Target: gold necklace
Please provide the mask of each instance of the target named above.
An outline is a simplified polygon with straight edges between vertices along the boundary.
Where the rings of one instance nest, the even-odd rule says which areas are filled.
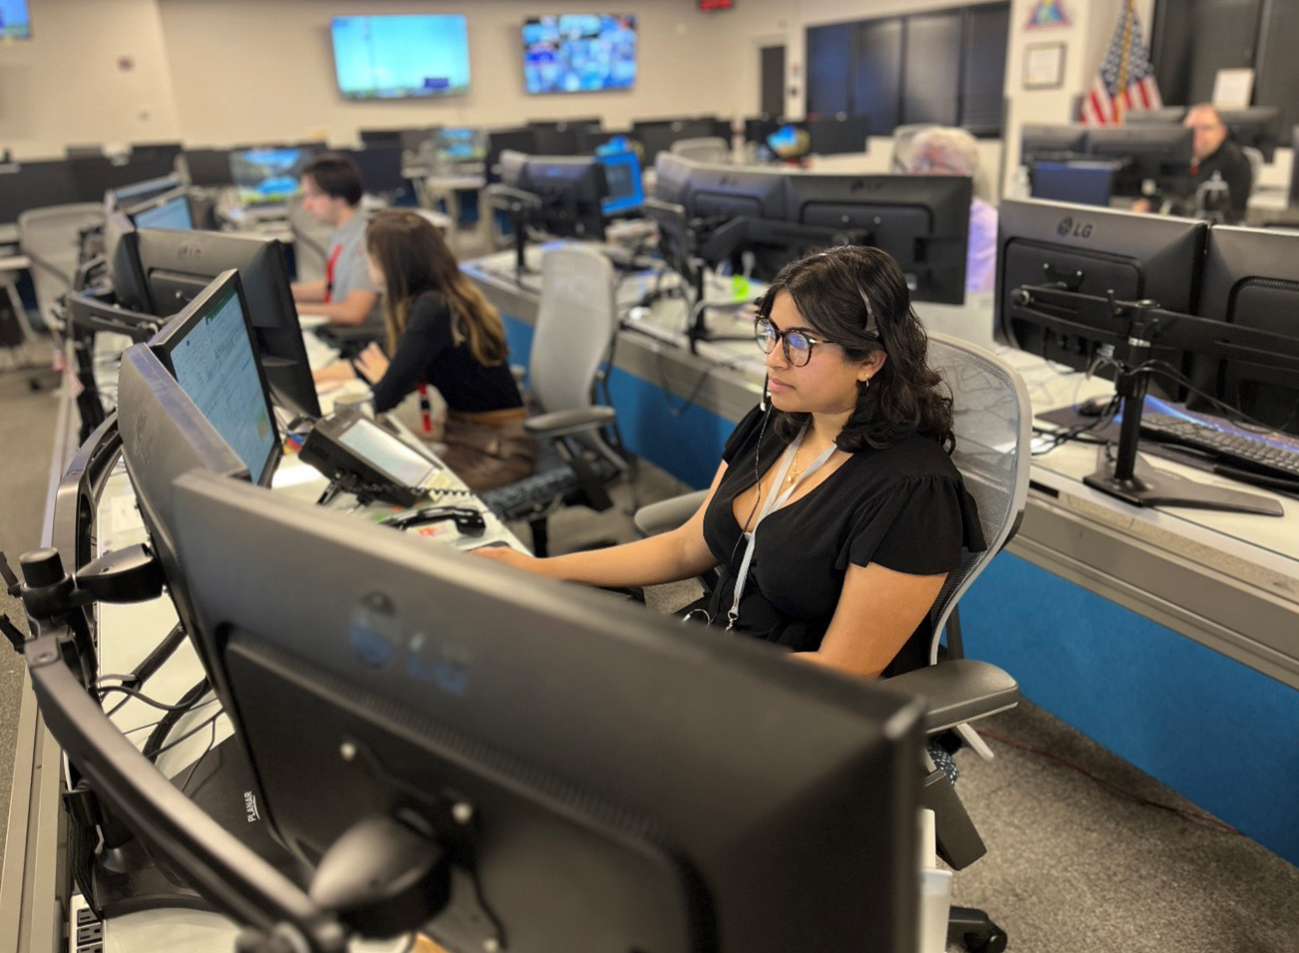
[[[798,467],[798,460],[802,447],[801,441],[799,445],[795,450],[794,456],[791,462],[789,472],[786,478],[786,483],[791,485],[796,483],[801,475],[803,468]]]

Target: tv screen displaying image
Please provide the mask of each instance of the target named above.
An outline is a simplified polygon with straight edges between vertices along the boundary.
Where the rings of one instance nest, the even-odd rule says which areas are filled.
[[[27,0],[0,0],[0,39],[27,39],[31,37],[30,19]]]
[[[230,171],[242,205],[251,206],[284,204],[297,189],[302,170],[313,156],[312,150],[296,147],[268,147],[232,150],[230,154]]]
[[[528,93],[576,92],[631,88],[635,84],[637,65],[636,17],[629,15],[594,14],[566,14],[527,18],[523,27],[525,85]]]
[[[433,97],[468,93],[470,79],[469,53],[466,16],[459,14],[420,14],[416,15],[364,15],[335,17],[332,22],[332,37],[339,92],[347,99],[381,99]]]

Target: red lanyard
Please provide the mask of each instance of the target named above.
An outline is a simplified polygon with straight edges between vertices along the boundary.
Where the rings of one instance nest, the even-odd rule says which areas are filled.
[[[342,246],[341,242],[333,246],[327,261],[325,270],[326,278],[324,301],[331,302],[334,283],[334,271],[337,260],[341,252]]]

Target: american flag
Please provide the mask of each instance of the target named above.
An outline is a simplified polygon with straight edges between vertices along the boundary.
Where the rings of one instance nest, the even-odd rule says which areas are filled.
[[[1127,0],[1097,77],[1083,103],[1082,122],[1092,124],[1107,124],[1122,123],[1125,113],[1133,109],[1152,109],[1162,105],[1157,82],[1142,35],[1133,0]]]

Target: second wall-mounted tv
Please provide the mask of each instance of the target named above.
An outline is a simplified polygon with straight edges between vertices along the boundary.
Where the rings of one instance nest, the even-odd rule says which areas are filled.
[[[637,68],[637,36],[635,16],[610,14],[564,14],[527,18],[523,27],[524,65],[525,85],[528,93],[554,93],[630,89],[635,83]]]
[[[470,67],[466,17],[461,14],[416,14],[412,15],[360,15],[335,17],[332,21],[332,37],[338,86],[344,98],[360,100],[433,97],[468,93],[470,81]]]

